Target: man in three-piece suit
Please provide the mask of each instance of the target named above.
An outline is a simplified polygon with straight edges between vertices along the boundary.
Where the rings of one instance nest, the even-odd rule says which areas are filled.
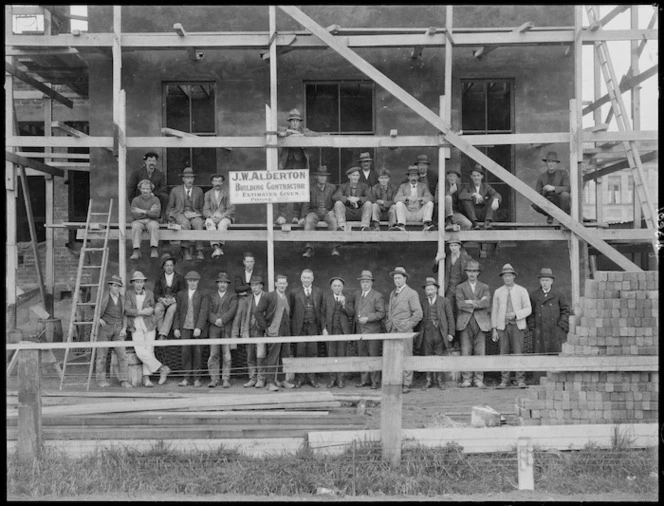
[[[491,305],[491,296],[488,285],[477,280],[480,270],[480,265],[477,261],[471,260],[466,265],[467,280],[456,287],[456,301],[458,309],[456,324],[457,331],[461,331],[461,356],[479,355],[485,355],[486,343],[485,333],[491,330],[491,320],[489,312]],[[484,375],[483,371],[475,371],[474,376],[475,387],[486,388],[483,379]],[[471,387],[472,372],[462,372],[463,381],[461,387]]]
[[[395,196],[395,209],[397,218],[397,222],[393,228],[395,230],[405,231],[405,224],[410,221],[413,222],[422,222],[424,231],[432,230],[434,226],[432,219],[434,210],[433,196],[429,190],[427,184],[419,181],[419,170],[417,166],[413,165],[408,167],[408,182],[402,183],[399,188]]]
[[[210,325],[209,332],[209,338],[230,338],[233,322],[237,309],[237,297],[228,288],[231,282],[230,278],[226,272],[220,272],[216,278],[217,291],[209,296],[209,304],[208,321]],[[231,350],[237,345],[227,345],[211,344],[208,364],[211,380],[208,387],[213,388],[217,386],[219,381],[220,350],[223,354],[222,365],[222,388],[230,388]]]
[[[176,299],[177,307],[173,322],[174,336],[179,339],[202,339],[206,337],[209,299],[198,287],[201,276],[197,271],[190,271],[186,275],[187,288],[179,292]],[[202,386],[200,379],[202,374],[202,345],[184,345],[182,349],[182,365],[185,376],[178,386],[188,386],[190,378],[194,378],[194,387]]]
[[[341,277],[335,276],[330,279],[331,292],[325,294],[323,300],[322,321],[322,335],[352,334],[352,317],[354,313],[354,308],[352,302],[343,293],[345,282]],[[328,357],[346,357],[347,341],[327,341],[327,353]],[[332,372],[327,387],[332,388],[336,383],[339,388],[344,388],[344,374],[341,372]]]
[[[258,275],[253,275],[250,280],[250,292],[247,298],[248,301],[246,310],[243,314],[240,326],[240,333],[243,338],[254,337],[263,337],[265,332],[259,328],[256,316],[258,305],[264,296],[262,276]],[[249,381],[242,386],[245,388],[253,387],[262,389],[265,385],[266,353],[267,345],[264,343],[246,345]]]
[[[382,333],[381,324],[386,314],[385,304],[383,295],[372,288],[374,279],[370,270],[363,270],[359,279],[361,289],[356,292],[354,298],[354,311],[355,333],[366,334]],[[376,357],[381,356],[381,340],[359,340],[358,345],[358,356],[363,357],[367,356]],[[356,386],[361,387],[371,385],[371,389],[377,389],[380,378],[380,370],[370,372],[366,371],[361,373],[361,381]]]
[[[221,174],[214,174],[210,178],[213,187],[205,193],[204,198],[203,215],[205,219],[205,226],[207,230],[213,230],[226,231],[230,225],[234,220],[235,206],[229,202],[229,191],[227,186],[222,186],[225,180],[225,176]],[[226,242],[218,239],[212,239],[211,244],[214,250],[212,254],[212,258],[218,257],[223,255],[222,247]]]
[[[314,274],[310,269],[304,269],[301,274],[301,285],[290,292],[289,299],[291,311],[291,336],[317,335],[321,334],[323,318],[323,293],[321,289],[313,286]],[[318,357],[318,342],[309,342],[307,343],[296,343],[294,357]],[[295,379],[295,387],[299,388],[306,380],[314,389],[319,387],[315,377],[315,373],[297,373]]]
[[[366,183],[360,182],[360,167],[353,166],[346,170],[346,174],[349,181],[340,185],[333,196],[334,204],[334,210],[337,221],[338,230],[346,230],[346,219],[355,220],[361,220],[361,231],[369,231],[369,228],[372,212],[371,189]]]
[[[372,160],[371,156],[369,152],[360,153],[357,165],[361,168],[360,177],[359,181],[366,184],[371,188],[378,183],[378,176],[375,169],[372,166]]]
[[[327,166],[319,166],[316,172],[312,174],[315,178],[315,182],[310,183],[310,197],[308,202],[304,202],[300,207],[300,216],[299,223],[303,225],[305,231],[314,231],[319,221],[326,221],[328,231],[337,231],[337,219],[334,210],[334,201],[333,196],[336,191],[336,186],[328,182],[327,179],[330,174],[327,170]],[[313,256],[313,242],[307,242],[302,256],[308,258]],[[333,243],[330,246],[332,256],[339,256],[338,245]]]
[[[169,223],[173,223],[178,225],[185,230],[203,230],[204,222],[203,217],[204,195],[202,189],[194,184],[195,173],[191,167],[186,167],[181,174],[182,179],[184,184],[173,188],[170,194],[166,214]],[[182,252],[185,260],[192,260],[192,255],[189,246],[189,241],[182,241]],[[204,260],[203,251],[204,245],[202,241],[196,241],[197,259]],[[172,241],[174,245],[181,241]]]

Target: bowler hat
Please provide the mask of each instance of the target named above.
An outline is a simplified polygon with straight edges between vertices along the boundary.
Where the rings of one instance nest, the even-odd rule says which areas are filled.
[[[229,283],[231,282],[230,278],[227,273],[222,271],[223,272],[219,272],[215,282],[225,282]]]
[[[345,281],[342,277],[338,276],[334,276],[330,278],[329,283],[331,285],[333,281],[338,280],[340,280],[345,286]]]
[[[427,163],[425,164],[430,165],[430,163],[427,155],[425,154],[421,154],[423,155],[418,155],[416,160],[416,164],[423,163]]]
[[[257,283],[264,284],[261,276],[259,275],[252,275],[250,279],[250,284],[255,284]]]
[[[405,268],[401,267],[395,267],[394,272],[393,270],[390,274],[391,277],[394,277],[395,274],[400,274],[406,277],[407,278],[409,278],[409,274],[406,272]]]
[[[290,110],[288,114],[288,121],[292,120],[290,119],[295,119],[302,120],[302,117],[299,111],[295,108],[291,110]]]
[[[482,165],[478,163],[475,163],[472,167],[470,171],[471,173],[474,172],[478,172],[483,175],[484,175],[484,169]]]
[[[372,159],[369,152],[362,152],[364,153],[360,153],[358,162],[360,163],[363,161],[371,161]]]
[[[356,279],[361,280],[369,280],[374,281],[374,279],[372,275],[372,272],[368,270],[363,270],[360,277]]]
[[[122,279],[118,276],[113,274],[107,282],[107,284],[117,284],[121,287],[123,287],[123,283]]]
[[[511,264],[508,263],[504,265],[500,274],[500,276],[504,275],[505,274],[513,274],[515,277],[517,274],[512,267]]]
[[[147,280],[147,277],[140,271],[134,271],[130,279],[130,282],[132,282],[136,280]]]
[[[318,167],[318,169],[313,174],[313,175],[318,176],[327,176],[331,175],[328,171],[326,165],[322,165]]]
[[[188,176],[195,176],[195,174],[192,168],[190,167],[185,167],[185,168],[180,175],[181,177]]]
[[[553,273],[551,268],[545,267],[546,268],[542,268],[538,276],[537,277],[539,278],[546,277],[550,278],[555,279],[555,277]]]
[[[559,161],[556,151],[549,151],[546,156],[547,157],[541,160],[546,162],[549,161],[560,163],[560,159]]]
[[[209,179],[210,182],[212,182],[212,179],[216,177],[220,177],[222,178],[222,182],[225,181],[226,178],[225,177],[223,174],[212,174]]]
[[[480,263],[474,260],[471,260],[467,262],[465,269],[465,271],[478,271],[478,273],[481,269]]]
[[[455,243],[461,245],[463,244],[461,240],[459,238],[457,234],[450,234],[449,240],[445,241],[449,244]]]
[[[459,169],[455,167],[450,167],[452,168],[446,169],[446,172],[447,174],[452,173],[456,174],[460,179],[461,177],[461,173]]]
[[[356,166],[352,166],[346,170],[346,174],[347,176],[355,172],[360,172],[361,170],[360,168]]]
[[[175,265],[176,261],[176,258],[172,255],[169,253],[164,253],[161,257],[160,261],[161,263],[161,265],[162,269],[164,265],[168,260],[172,260]]]
[[[200,280],[201,278],[200,274],[198,272],[194,271],[189,271],[185,276],[185,280]]]
[[[379,172],[378,173],[378,177],[385,176],[389,177],[391,176],[390,171],[386,168],[381,168]]]
[[[438,288],[440,288],[440,286],[437,282],[435,278],[431,277],[427,277],[425,281],[425,284],[421,286],[424,288],[427,286],[433,285],[437,287]]]
[[[413,174],[419,174],[419,170],[417,166],[415,165],[410,165],[407,170],[408,175]]]

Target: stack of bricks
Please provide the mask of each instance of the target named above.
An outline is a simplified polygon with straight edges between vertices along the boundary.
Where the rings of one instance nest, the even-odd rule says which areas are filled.
[[[593,279],[586,281],[584,297],[580,298],[580,312],[571,317],[567,342],[562,345],[561,356],[586,356],[615,355],[619,356],[658,355],[658,272],[615,272],[599,271]],[[516,399],[516,413],[522,425],[592,424],[623,423],[650,423],[658,421],[658,372],[548,372],[546,377],[540,378],[540,386],[530,388],[526,394]]]

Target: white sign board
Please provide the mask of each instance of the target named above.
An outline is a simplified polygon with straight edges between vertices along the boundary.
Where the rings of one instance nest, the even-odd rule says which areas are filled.
[[[288,170],[268,171],[264,170],[248,171],[229,171],[229,195],[231,204],[250,204],[292,202],[309,202],[309,170]]]

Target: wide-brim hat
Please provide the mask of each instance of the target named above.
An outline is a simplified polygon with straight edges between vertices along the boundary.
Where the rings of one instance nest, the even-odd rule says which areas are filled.
[[[546,156],[546,157],[541,160],[546,162],[549,161],[560,163],[560,161],[558,158],[557,152],[553,151],[549,151]]]
[[[362,152],[364,153],[360,153],[358,161],[360,163],[363,161],[372,161],[372,158],[369,152]]]
[[[134,271],[130,279],[130,282],[132,282],[136,280],[147,280],[147,277],[140,271]]]
[[[553,273],[551,268],[542,268],[538,276],[537,277],[539,278],[546,277],[550,278],[555,279],[555,277]]]
[[[409,275],[405,269],[406,268],[400,267],[395,267],[394,271],[390,272],[390,276],[392,277],[396,274],[400,274],[406,277],[407,278],[409,278]]]
[[[168,260],[172,260],[175,265],[176,261],[176,258],[172,255],[169,253],[164,253],[161,257],[160,262],[162,269],[164,265]]]
[[[361,170],[361,168],[356,166],[352,166],[346,170],[346,174],[347,176],[355,172],[360,172]]]
[[[227,273],[222,271],[221,273],[220,271],[215,281],[215,283],[220,282],[225,282],[229,283],[232,281],[231,280]]]
[[[212,174],[209,179],[210,182],[212,182],[212,179],[216,177],[220,177],[222,178],[222,182],[226,180],[226,179],[225,175],[221,174]]]
[[[356,279],[360,280],[369,280],[374,281],[374,279],[371,271],[367,270],[363,270],[360,277]]]
[[[334,276],[330,278],[329,283],[331,285],[333,281],[338,280],[340,280],[345,286],[345,281],[342,277],[338,276]]]
[[[450,168],[445,170],[447,174],[452,173],[456,174],[460,178],[462,177],[461,172],[458,168],[454,167]]]
[[[287,120],[289,121],[293,119],[303,120],[301,119],[303,119],[300,112],[295,108],[289,111]]]
[[[437,282],[435,278],[431,277],[427,277],[425,281],[425,284],[421,286],[424,288],[427,286],[433,285],[437,287],[438,288],[440,288],[440,286]]]
[[[328,172],[327,167],[326,165],[322,165],[318,167],[318,169],[312,174],[315,176],[329,176],[332,175]]]
[[[481,266],[478,261],[473,260],[471,260],[467,262],[465,269],[465,271],[481,271]]]
[[[513,274],[515,277],[517,274],[512,267],[510,263],[504,265],[500,274],[500,276],[503,276],[505,274]]]
[[[194,176],[196,175],[191,167],[185,167],[185,168],[180,174],[181,177],[190,176]]]
[[[455,243],[461,245],[463,245],[463,242],[459,239],[458,235],[454,234],[450,234],[450,238],[445,241],[449,244]]]
[[[123,283],[122,279],[118,276],[117,275],[113,275],[108,279],[107,284],[111,284],[115,283],[122,287],[124,286]]]
[[[419,174],[419,168],[415,165],[410,165],[407,170],[407,174],[409,174],[414,173]]]
[[[250,285],[252,284],[261,283],[259,284],[264,284],[264,283],[261,276],[259,275],[252,275],[250,279]]]
[[[415,163],[417,164],[420,163],[425,163],[428,165],[430,165],[430,163],[427,155],[425,154],[421,155],[418,155]]]
[[[200,274],[198,272],[194,271],[189,271],[185,276],[185,280],[200,280],[201,278]]]

